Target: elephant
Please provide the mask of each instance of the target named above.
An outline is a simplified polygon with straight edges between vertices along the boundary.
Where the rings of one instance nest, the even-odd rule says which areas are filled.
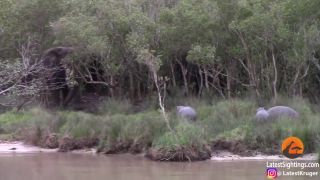
[[[61,60],[66,57],[66,56],[74,51],[74,48],[70,47],[53,47],[55,48],[51,48],[45,51],[42,56],[41,59],[43,66],[47,68],[54,68],[61,65]]]
[[[175,107],[177,108],[177,115],[182,118],[192,121],[196,121],[197,115],[196,111],[191,107],[189,106],[179,106]]]
[[[67,83],[67,79],[66,70],[62,62],[62,59],[66,57],[66,56],[74,51],[75,50],[71,47],[56,47],[48,49],[44,52],[41,58],[41,62],[42,70],[40,76],[41,76],[45,77],[46,81],[46,85],[47,87],[50,92],[51,100],[47,103],[52,104],[49,106],[61,106],[64,102],[67,96],[68,96],[69,90]]]
[[[264,109],[266,108],[261,107],[257,109],[257,114],[256,112],[255,118],[258,120],[274,120],[283,117],[289,117],[287,118],[295,119],[299,118],[299,113],[297,112],[293,109],[289,107],[285,106],[274,106],[267,110]]]

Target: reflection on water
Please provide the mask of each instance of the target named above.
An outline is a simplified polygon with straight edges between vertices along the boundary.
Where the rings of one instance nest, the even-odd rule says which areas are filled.
[[[206,161],[189,163],[178,163],[154,162],[144,158],[130,155],[114,155],[110,156],[98,155],[59,153],[42,153],[37,154],[12,154],[0,155],[0,180],[110,180],[168,180],[221,180],[261,180],[265,179],[266,162],[262,161],[215,162],[210,160]],[[300,178],[284,178],[280,178],[286,180],[297,180]],[[320,177],[316,177],[312,179],[317,179]],[[305,179],[305,177],[300,179]]]

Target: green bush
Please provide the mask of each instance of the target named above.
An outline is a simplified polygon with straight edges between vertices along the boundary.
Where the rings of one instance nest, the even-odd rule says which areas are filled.
[[[0,115],[0,132],[1,134],[10,133],[14,132],[15,130],[24,126],[23,124],[25,124],[29,121],[31,121],[33,117],[31,113],[19,113],[12,111],[10,111]]]
[[[57,117],[53,114],[40,108],[34,108],[27,111],[21,112],[15,112],[11,111],[0,115],[0,126],[3,131],[0,133],[9,134],[15,139],[23,140],[30,143],[38,145],[42,138],[50,133],[54,131],[57,119]]]
[[[102,122],[101,118],[97,116],[90,114],[82,112],[77,112],[63,111],[65,112],[60,112],[58,113],[59,119],[60,124],[59,133],[65,136],[66,135],[70,136],[74,138],[94,138],[99,136],[101,132]]]
[[[52,114],[40,108],[34,108],[24,112],[18,112],[10,111],[0,115],[0,127],[7,133],[13,133],[22,129],[26,129],[37,126],[38,127],[44,127],[46,126],[48,130],[52,131],[54,125],[56,120],[57,120],[55,116]]]
[[[207,139],[205,135],[206,134],[203,128],[194,125],[186,122],[181,122],[174,128],[174,132],[168,131],[161,136],[155,139],[153,143],[153,147],[157,149],[159,149],[163,148],[168,150],[175,149],[181,147],[196,146],[200,145],[207,144]]]
[[[161,116],[159,112],[153,112],[149,112],[139,113],[131,115],[121,115],[119,114],[111,116],[104,116],[103,125],[103,129],[101,138],[100,143],[100,149],[112,149],[116,146],[120,144],[124,144],[128,145],[127,150],[131,148],[131,146],[139,146],[143,148],[150,146],[154,138],[162,134],[166,127],[164,121]]]
[[[183,121],[180,121],[173,131],[168,131],[161,136],[157,138],[153,141],[153,147],[148,151],[147,156],[153,160],[166,161],[188,161],[203,160],[207,159],[211,157],[211,152],[208,141],[203,128]]]
[[[249,101],[233,100],[228,101],[221,101],[214,105],[210,106],[202,106],[197,108],[198,112],[198,117],[199,123],[205,130],[208,135],[211,139],[215,139],[216,136],[227,131],[230,131],[236,128],[241,126],[245,126],[253,120],[254,115],[256,107],[255,104]]]

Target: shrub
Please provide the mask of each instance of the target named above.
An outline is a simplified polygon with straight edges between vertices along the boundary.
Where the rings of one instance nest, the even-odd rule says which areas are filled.
[[[251,122],[255,112],[255,104],[249,101],[232,100],[228,101],[221,101],[214,105],[210,106],[203,106],[198,108],[198,119],[199,123],[205,130],[208,135],[211,139],[215,139],[216,136],[227,131],[230,131],[236,128],[241,126],[246,125]]]
[[[175,127],[174,132],[169,131],[154,140],[152,148],[148,153],[148,157],[155,160],[168,161],[187,161],[202,160],[210,158],[210,150],[207,139],[203,128],[184,122],[181,122]]]
[[[102,121],[99,117],[94,115],[82,112],[77,112],[63,111],[65,112],[60,112],[58,113],[60,124],[60,125],[64,125],[59,129],[59,133],[64,135],[68,135],[72,137],[73,138],[96,138],[101,133]]]
[[[29,120],[30,122],[33,118],[32,114],[30,113],[18,113],[13,111],[9,111],[5,113],[0,115],[0,133],[3,134],[12,133],[16,131],[18,129],[24,127],[24,125],[26,125]]]
[[[104,125],[99,147],[100,151],[107,153],[111,153],[126,152],[130,151],[133,152],[140,152],[144,149],[150,146],[154,138],[160,135],[166,129],[165,123],[161,116],[159,112],[147,112],[143,113],[139,113],[132,115],[122,115],[104,116]]]

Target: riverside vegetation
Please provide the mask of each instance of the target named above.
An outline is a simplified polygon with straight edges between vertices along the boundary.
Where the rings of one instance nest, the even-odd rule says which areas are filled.
[[[37,145],[50,148],[58,147],[62,151],[97,146],[100,153],[144,152],[153,160],[199,160],[209,158],[212,151],[225,149],[238,154],[249,155],[259,151],[267,153],[279,153],[279,144],[284,137],[295,134],[305,142],[307,153],[319,150],[320,64],[320,0],[314,0],[89,0],[0,0],[0,125],[1,139],[19,139]],[[281,119],[273,122],[256,122],[252,119],[258,107],[270,107],[276,105],[286,105],[294,108],[300,115],[298,120]],[[194,107],[197,112],[197,121],[193,123],[186,122],[176,117],[175,106],[188,105]]]
[[[176,117],[174,106],[169,114],[170,122],[174,132],[168,131],[159,111],[152,108],[134,113],[132,104],[126,101],[109,100],[100,110],[100,114],[93,114],[77,111],[60,111],[52,112],[39,108],[34,108],[21,112],[10,111],[0,115],[0,130],[2,139],[15,139],[24,141],[47,148],[58,148],[63,151],[93,147],[98,147],[98,152],[107,154],[122,153],[146,153],[147,157],[155,160],[172,161],[202,160],[210,158],[212,152],[219,150],[227,150],[240,155],[254,155],[257,151],[269,154],[281,154],[280,147],[283,139],[289,136],[296,136],[301,138],[305,145],[306,153],[316,152],[319,148],[320,136],[319,130],[320,126],[319,118],[320,114],[315,112],[312,106],[304,100],[299,98],[287,100],[282,97],[282,103],[295,108],[300,114],[300,118],[296,120],[288,119],[281,119],[271,122],[258,122],[254,121],[256,106],[252,101],[243,99],[225,100],[209,102],[195,98],[188,98],[186,102],[197,109],[198,117],[196,122],[192,123]]]

